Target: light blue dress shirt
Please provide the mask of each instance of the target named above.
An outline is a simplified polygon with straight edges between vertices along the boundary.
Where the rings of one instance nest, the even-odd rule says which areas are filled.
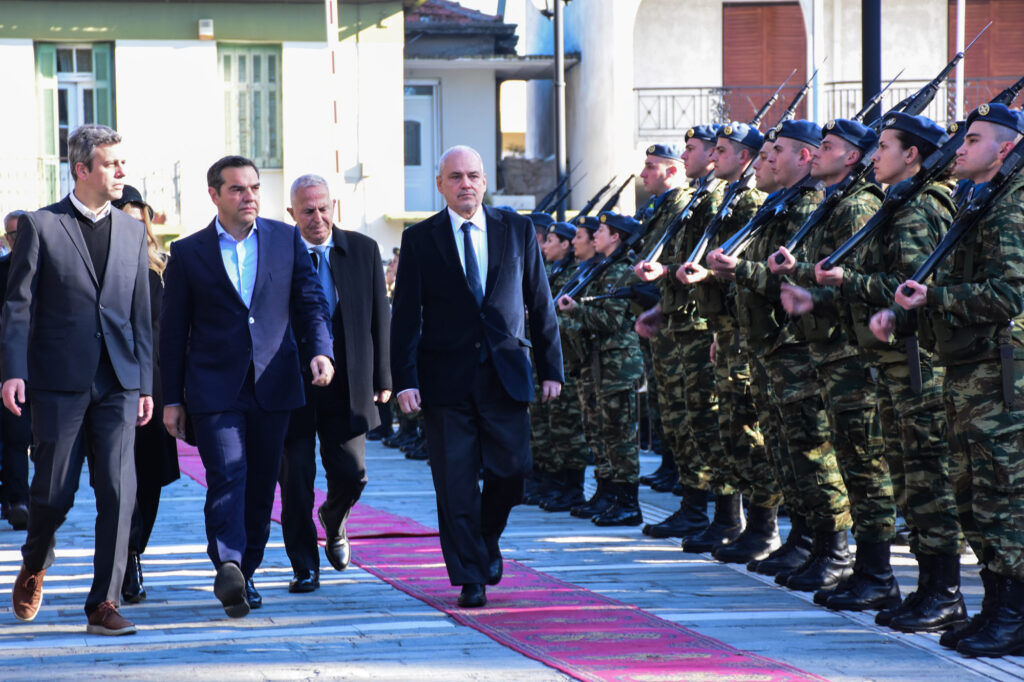
[[[485,215],[482,205],[469,221],[473,224],[470,235],[480,273],[480,281],[486,293],[488,265],[488,256]],[[462,226],[467,221],[449,208],[448,212],[452,223],[454,239],[462,268],[465,273],[465,263],[464,242]]]
[[[223,227],[218,218],[215,223],[223,263],[229,279],[248,309],[251,305],[258,264],[258,247],[257,226],[255,222],[247,237],[240,241],[236,241]]]

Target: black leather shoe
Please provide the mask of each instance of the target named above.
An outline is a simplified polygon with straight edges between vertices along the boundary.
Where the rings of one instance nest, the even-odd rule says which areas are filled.
[[[222,604],[226,614],[232,618],[240,618],[248,615],[250,608],[247,598],[247,582],[237,564],[229,561],[223,563],[218,567],[214,585],[214,594]]]
[[[351,549],[346,530],[343,522],[340,531],[340,535],[332,535],[337,531],[331,528],[325,522],[323,514],[322,507],[319,507],[317,513],[321,524],[325,530],[326,534],[325,555],[330,563],[336,570],[341,571],[345,570],[349,565],[351,558]]]
[[[493,586],[499,584],[503,575],[503,559],[499,552],[497,557],[491,560],[488,566],[488,577],[487,584]]]
[[[294,572],[294,578],[289,582],[288,591],[291,593],[307,593],[312,592],[318,589],[320,585],[319,580],[319,570],[302,570]]]
[[[131,550],[128,556],[122,589],[122,598],[123,602],[130,604],[138,603],[146,599],[146,592],[143,583],[143,578],[139,554]]]
[[[6,517],[13,529],[19,531],[23,531],[27,529],[28,513],[28,509],[26,504],[21,502],[16,502],[9,506]]]
[[[394,433],[393,426],[389,423],[382,423],[382,424],[367,432],[366,437],[366,441],[379,441],[385,438],[391,437]]]
[[[258,609],[262,607],[262,597],[256,589],[252,578],[248,578],[245,583],[245,588],[246,600],[251,610]]]
[[[460,594],[457,601],[458,606],[464,608],[475,608],[484,606],[486,603],[486,594],[485,587],[480,584],[467,584],[462,586]]]

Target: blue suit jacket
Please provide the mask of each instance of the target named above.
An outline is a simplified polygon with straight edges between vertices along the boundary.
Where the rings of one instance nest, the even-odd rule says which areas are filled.
[[[404,231],[392,310],[391,343],[392,373],[395,391],[418,387],[424,405],[450,405],[464,400],[469,394],[483,343],[509,396],[518,401],[531,402],[534,396],[530,357],[531,339],[540,380],[563,381],[562,355],[551,296],[532,222],[517,214],[485,207],[487,226],[488,268],[483,303],[478,305],[470,290],[459,258],[447,209]],[[525,331],[527,309],[531,333],[528,341]]]
[[[297,326],[310,355],[324,355],[333,358],[327,306],[308,255],[295,228],[284,223],[257,218],[258,266],[251,304],[248,309],[230,281],[224,266],[214,223],[196,233],[174,242],[165,275],[165,289],[161,319],[160,357],[165,404],[185,403],[191,413],[221,412],[230,409],[236,401],[250,366],[254,369],[256,399],[264,410],[292,410],[305,404],[299,353],[291,322]]]

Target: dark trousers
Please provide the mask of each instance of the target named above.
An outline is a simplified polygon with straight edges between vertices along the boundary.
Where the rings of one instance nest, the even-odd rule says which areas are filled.
[[[471,393],[467,400],[455,405],[424,406],[423,410],[428,452],[437,500],[440,543],[450,581],[453,585],[486,584],[489,561],[498,555],[498,540],[505,527],[511,509],[522,501],[524,477],[530,472],[529,419],[527,404],[511,400],[489,360],[478,365]],[[483,470],[482,493],[478,482],[481,466]]]
[[[215,566],[230,561],[237,563],[246,577],[250,579],[261,562],[270,533],[271,515],[284,438],[287,428],[289,411],[264,411],[255,400],[251,371],[234,406],[226,412],[192,414],[198,449],[205,468],[208,487],[204,511],[208,544],[208,554]]]
[[[124,390],[120,385],[105,353],[90,391],[73,393],[31,390],[35,470],[30,489],[29,519],[26,540],[22,550],[25,567],[31,571],[47,568],[53,564],[56,532],[72,507],[80,478],[83,461],[88,458],[97,511],[95,530],[94,573],[91,589],[86,599],[85,610],[89,614],[105,600],[120,603],[120,593],[126,562],[129,527],[135,500],[136,484],[133,450],[139,399],[138,390]]]
[[[2,467],[4,501],[9,505],[19,503],[29,503],[29,480],[28,449],[32,441],[30,404],[26,404],[20,417],[5,409],[2,413]]]
[[[367,481],[365,459],[365,434],[352,435],[350,431],[348,410],[318,409],[308,404],[292,412],[285,443],[280,478],[282,501],[282,529],[286,550],[295,572],[319,570],[319,558],[316,529],[312,515],[316,469],[315,451],[317,435],[320,441],[320,453],[327,480],[327,498],[322,509],[329,536],[344,523],[352,506],[357,502]]]

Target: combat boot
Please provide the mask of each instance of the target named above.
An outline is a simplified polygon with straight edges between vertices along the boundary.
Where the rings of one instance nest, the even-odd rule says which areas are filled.
[[[852,611],[877,610],[896,607],[900,602],[899,588],[891,567],[890,556],[890,546],[888,542],[863,542],[857,542],[855,562],[852,577],[848,580],[829,597],[825,605],[830,609]]]
[[[657,492],[671,492],[674,487],[679,484],[680,480],[678,470],[674,465],[671,469],[666,471],[659,477],[651,482],[650,487]]]
[[[589,519],[597,514],[601,513],[610,507],[615,500],[609,488],[610,483],[607,479],[596,478],[596,490],[589,500],[583,504],[572,508],[569,513],[575,517]]]
[[[922,597],[914,608],[894,615],[889,624],[890,628],[904,632],[935,632],[942,631],[966,622],[967,618],[965,605],[960,589],[960,567],[958,554],[940,554],[932,556],[932,573],[931,580]]]
[[[947,648],[956,649],[957,645],[961,640],[978,632],[997,610],[1000,602],[1000,594],[1002,583],[997,575],[986,568],[982,568],[980,572],[984,591],[981,610],[977,613],[962,627],[951,629],[943,633],[940,639],[940,645]]]
[[[709,526],[709,518],[707,514],[708,491],[686,487],[678,510],[660,523],[644,525],[642,532],[646,535],[657,538],[683,537],[687,535],[698,533]]]
[[[745,564],[749,562],[767,557],[769,553],[779,548],[781,544],[778,530],[777,515],[777,507],[764,507],[751,505],[748,509],[747,526],[735,541],[715,549],[711,552],[714,558],[725,563]]]
[[[716,495],[714,517],[710,525],[704,530],[694,535],[684,537],[682,544],[683,551],[687,553],[707,553],[736,539],[743,532],[743,517],[740,493],[734,493],[727,495]]]
[[[790,574],[785,583],[786,587],[799,591],[816,591],[836,585],[852,574],[853,562],[848,546],[848,531],[816,531],[814,535],[814,545],[811,552],[811,560],[804,565],[801,570]]]
[[[883,609],[876,614],[875,623],[887,627],[895,615],[913,610],[922,599],[932,578],[933,568],[933,555],[923,554],[916,554],[915,558],[918,566],[918,578],[916,590],[910,593],[900,604],[893,608]]]
[[[560,484],[554,473],[543,471],[539,471],[537,475],[537,482],[531,491],[524,494],[523,504],[538,506],[544,500],[556,494],[560,487]]]
[[[747,567],[751,570],[763,575],[776,576],[782,572],[792,572],[804,564],[809,558],[813,542],[810,530],[804,517],[791,513],[791,528],[786,540],[779,548],[768,555],[765,559],[752,561]]]
[[[1024,651],[1024,582],[1003,575],[996,578],[1000,582],[998,607],[977,632],[960,640],[955,649],[965,656],[999,657],[1016,654]]]
[[[638,484],[620,483],[611,483],[614,496],[614,503],[604,511],[594,516],[591,520],[596,526],[633,526],[640,525],[643,521],[638,501]]]
[[[556,497],[547,499],[540,504],[541,508],[549,512],[565,512],[586,502],[583,490],[584,484],[585,470],[568,470],[563,473],[563,485],[561,491]]]
[[[668,473],[676,473],[676,466],[674,460],[670,452],[661,454],[661,463],[655,471],[649,474],[640,476],[638,482],[644,485],[651,485],[654,481],[663,477]]]

